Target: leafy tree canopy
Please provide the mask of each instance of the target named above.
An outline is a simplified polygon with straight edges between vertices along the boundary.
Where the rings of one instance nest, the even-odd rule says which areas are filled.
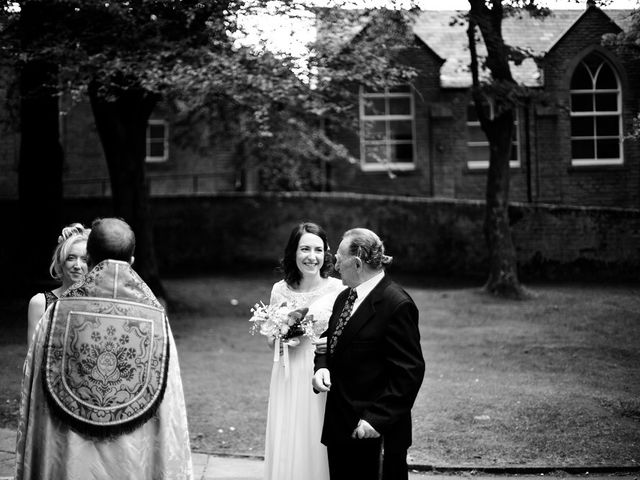
[[[628,28],[617,34],[610,34],[604,36],[603,43],[608,46],[615,48],[620,54],[630,56],[640,63],[640,9],[636,8],[630,15]],[[640,111],[634,120],[632,129],[629,133],[629,138],[640,141]]]
[[[378,28],[367,42],[359,42],[358,47],[342,50],[339,57],[322,39],[311,46],[308,60],[311,73],[323,72],[320,81],[309,82],[292,74],[299,60],[291,55],[278,55],[238,42],[243,35],[243,17],[267,11],[294,17],[318,13],[314,6],[293,1],[271,2],[264,1],[132,0],[0,0],[2,55],[18,67],[30,61],[41,60],[56,66],[57,74],[51,81],[61,90],[71,93],[74,99],[81,99],[93,81],[94,92],[105,99],[114,101],[128,91],[140,89],[172,105],[184,128],[178,130],[183,143],[203,147],[220,136],[235,138],[247,154],[283,154],[283,149],[274,144],[287,143],[293,152],[298,144],[307,159],[343,158],[348,156],[345,150],[333,144],[322,133],[320,119],[340,115],[342,123],[349,112],[353,120],[353,89],[340,87],[358,83],[372,86],[391,85],[407,78],[411,69],[395,65],[390,39],[398,35],[399,30]],[[374,17],[374,11],[364,11],[363,17]],[[200,124],[205,130],[193,129]]]

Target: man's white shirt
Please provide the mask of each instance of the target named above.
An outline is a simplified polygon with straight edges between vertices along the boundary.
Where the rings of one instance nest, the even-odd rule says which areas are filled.
[[[355,301],[353,306],[351,315],[353,315],[358,308],[364,300],[383,278],[385,274],[385,270],[381,270],[381,272],[377,274],[373,277],[357,286],[355,289],[357,293],[357,297]]]

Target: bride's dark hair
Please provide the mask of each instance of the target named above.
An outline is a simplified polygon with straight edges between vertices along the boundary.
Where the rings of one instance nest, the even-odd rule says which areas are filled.
[[[302,276],[296,264],[296,253],[301,236],[306,233],[317,235],[322,240],[324,248],[324,261],[320,271],[321,278],[326,278],[333,272],[333,260],[327,238],[326,232],[317,224],[310,222],[303,222],[294,227],[290,235],[284,251],[284,255],[280,262],[280,266],[278,270],[283,273],[284,281],[291,286],[298,286]]]

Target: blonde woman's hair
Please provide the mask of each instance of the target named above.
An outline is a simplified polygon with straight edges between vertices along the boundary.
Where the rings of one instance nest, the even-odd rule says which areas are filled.
[[[80,241],[87,241],[91,229],[85,228],[81,223],[73,223],[63,228],[61,234],[58,238],[58,243],[53,253],[51,263],[49,268],[49,272],[52,277],[57,280],[61,280],[62,276],[62,265],[66,259],[71,246]]]

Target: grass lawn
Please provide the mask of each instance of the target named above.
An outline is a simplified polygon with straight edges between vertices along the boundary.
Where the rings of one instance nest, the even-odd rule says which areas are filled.
[[[537,298],[524,302],[503,301],[485,296],[473,287],[446,285],[406,278],[402,280],[421,311],[422,344],[427,366],[424,382],[414,408],[414,444],[410,451],[412,463],[465,466],[511,466],[636,465],[640,457],[640,286],[566,285],[532,286]],[[198,451],[263,454],[269,376],[272,363],[271,353],[263,337],[249,335],[249,308],[258,300],[268,301],[270,286],[278,278],[269,274],[219,275],[165,280],[165,285],[175,303],[169,317],[178,347],[189,418],[192,447]],[[16,427],[26,320],[26,300],[1,302],[0,311],[0,426]]]

